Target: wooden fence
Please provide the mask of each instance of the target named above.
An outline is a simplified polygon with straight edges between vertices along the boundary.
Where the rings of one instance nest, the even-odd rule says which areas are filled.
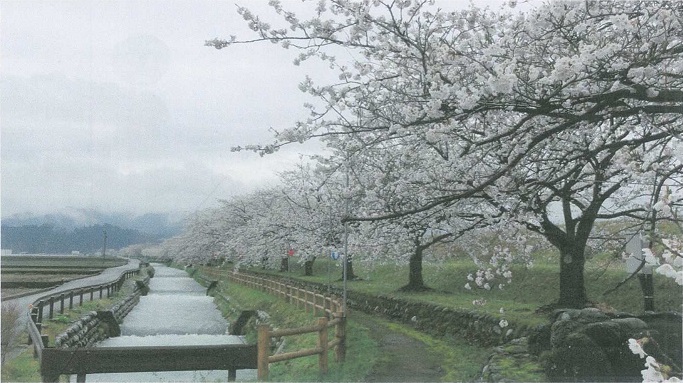
[[[302,357],[318,355],[320,372],[328,372],[328,356],[330,350],[335,350],[335,359],[342,363],[345,357],[345,318],[340,300],[257,276],[234,273],[228,275],[230,281],[242,284],[280,296],[299,307],[303,306],[308,311],[313,311],[314,315],[324,314],[314,326],[273,330],[267,325],[258,326],[258,343],[253,345],[184,346],[170,347],[59,348],[49,347],[47,336],[41,335],[40,330],[45,308],[49,309],[47,316],[52,318],[55,312],[55,304],[59,304],[60,312],[64,311],[67,301],[71,309],[77,296],[80,305],[89,293],[92,300],[96,292],[101,299],[105,293],[109,296],[120,289],[123,281],[138,272],[131,270],[122,274],[118,280],[110,283],[79,289],[74,289],[43,297],[35,302],[30,312],[29,331],[30,339],[34,344],[35,354],[40,360],[41,377],[44,382],[57,382],[61,374],[77,374],[77,382],[85,382],[86,374],[97,373],[160,371],[213,370],[229,370],[228,381],[234,381],[237,369],[257,368],[258,380],[267,380],[269,372],[269,364]],[[272,338],[298,335],[317,332],[318,336],[316,347],[285,353],[270,355]],[[331,327],[335,327],[334,339],[328,340],[328,332]]]
[[[77,374],[77,382],[85,382],[86,374],[99,373],[109,373],[175,371],[216,370],[228,370],[228,381],[235,381],[237,369],[255,369],[256,365],[257,345],[229,344],[231,345],[175,346],[132,347],[74,348],[44,348],[41,366],[41,374],[44,382],[58,382],[61,374]]]
[[[258,380],[267,380],[269,373],[269,364],[304,357],[318,355],[320,373],[328,373],[328,357],[329,351],[334,349],[336,362],[343,362],[346,354],[346,318],[343,312],[342,302],[336,297],[324,295],[264,277],[235,272],[220,273],[216,269],[205,268],[201,271],[211,279],[215,280],[221,275],[226,276],[230,282],[237,283],[247,287],[263,291],[279,297],[299,308],[303,308],[315,316],[322,314],[316,325],[290,329],[280,329],[274,330],[268,325],[259,325],[258,330]],[[318,333],[317,347],[278,354],[270,355],[270,345],[272,339],[287,336],[301,335],[310,333]],[[335,328],[334,339],[328,341],[328,328]]]
[[[30,314],[29,329],[30,338],[35,345],[35,354],[40,360],[40,371],[43,382],[58,382],[61,374],[77,374],[77,382],[86,382],[86,374],[99,373],[148,372],[163,371],[228,370],[228,381],[235,381],[237,369],[257,369],[257,345],[242,345],[238,344],[224,345],[132,347],[108,347],[104,348],[82,347],[49,347],[47,336],[40,334],[39,316],[43,318],[42,307],[50,307],[50,318],[54,313],[54,303],[59,302],[62,308],[68,296],[71,302],[73,297],[78,296],[82,305],[82,296],[90,294],[92,300],[94,292],[99,292],[99,297],[103,297],[105,290],[109,296],[120,289],[123,282],[139,270],[130,270],[122,274],[119,279],[113,282],[81,289],[75,289],[44,297],[35,302]],[[137,285],[137,289],[145,288],[147,284]],[[109,320],[118,321],[113,312],[114,317]],[[122,309],[130,311],[126,306]]]

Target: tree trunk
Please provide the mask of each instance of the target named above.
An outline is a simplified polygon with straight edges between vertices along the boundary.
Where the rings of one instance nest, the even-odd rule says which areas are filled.
[[[347,280],[354,280],[359,278],[354,274],[353,267],[352,257],[347,257],[349,258],[345,258],[345,259],[347,270],[346,269],[347,275]],[[343,269],[342,271],[342,275],[341,279],[343,280],[344,276],[343,273]]]
[[[316,258],[314,257],[312,257],[305,261],[304,266],[304,275],[307,276],[312,276],[313,274],[313,265]]]
[[[289,259],[288,257],[284,257],[281,259],[280,272],[285,272],[289,271]]]
[[[557,305],[563,308],[584,308],[588,302],[585,286],[584,273],[585,259],[584,248],[569,245],[560,248],[560,296]]]
[[[423,254],[424,246],[417,245],[414,252],[411,255],[409,262],[409,280],[408,284],[400,288],[399,291],[426,291],[431,289],[424,284],[422,269],[423,263]]]

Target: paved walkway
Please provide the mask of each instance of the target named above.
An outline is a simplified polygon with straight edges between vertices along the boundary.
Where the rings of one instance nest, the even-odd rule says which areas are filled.
[[[53,289],[22,297],[2,301],[2,305],[15,305],[20,308],[26,308],[25,312],[21,314],[16,324],[17,328],[22,327],[27,325],[29,319],[27,314],[28,306],[40,298],[44,296],[75,288],[86,287],[115,281],[120,277],[121,273],[127,270],[138,268],[139,261],[132,259],[125,265],[106,269],[100,274],[67,282]],[[17,355],[28,346],[24,343],[20,343],[11,349],[7,359],[11,359]]]
[[[10,302],[21,307],[26,307],[41,297],[44,296],[75,288],[86,287],[114,281],[120,276],[123,271],[137,268],[139,264],[139,260],[134,259],[130,259],[128,264],[121,266],[106,269],[100,274],[67,282],[53,289],[22,297],[9,300],[3,300],[3,304]],[[28,316],[24,316],[25,320]]]

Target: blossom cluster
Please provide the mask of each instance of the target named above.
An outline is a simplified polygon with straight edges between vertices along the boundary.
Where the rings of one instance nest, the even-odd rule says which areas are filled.
[[[638,355],[641,359],[645,358],[644,368],[641,372],[643,381],[648,383],[652,382],[673,383],[681,382],[681,379],[673,375],[669,366],[658,363],[656,359],[645,352],[643,345],[649,341],[649,338],[645,337],[646,338],[636,339],[630,338],[628,341],[629,348],[633,354]]]

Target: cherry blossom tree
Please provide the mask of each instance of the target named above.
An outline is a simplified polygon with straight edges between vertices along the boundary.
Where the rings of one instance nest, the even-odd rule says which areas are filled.
[[[559,306],[582,307],[587,303],[584,278],[585,248],[597,221],[629,218],[647,222],[653,219],[651,206],[641,200],[652,184],[670,185],[680,182],[680,163],[672,154],[683,133],[680,117],[683,110],[683,29],[680,5],[668,2],[573,2],[557,1],[545,3],[526,13],[472,8],[460,11],[443,11],[428,1],[335,1],[319,1],[314,18],[302,19],[276,1],[270,1],[282,24],[276,28],[245,8],[238,9],[256,35],[253,39],[214,39],[206,44],[221,49],[233,44],[266,41],[301,50],[295,64],[315,56],[325,61],[340,75],[337,83],[317,85],[308,77],[300,87],[320,101],[318,107],[309,104],[310,118],[277,133],[275,143],[245,147],[268,154],[287,144],[319,137],[344,153],[356,146],[369,153],[400,137],[413,145],[395,146],[407,156],[400,169],[410,169],[410,156],[418,151],[430,153],[436,172],[416,177],[405,170],[397,184],[413,186],[428,195],[421,203],[379,216],[357,216],[357,221],[399,218],[448,208],[469,199],[472,205],[487,205],[487,224],[515,223],[545,237],[560,252]]]
[[[406,260],[408,265],[408,283],[400,289],[406,291],[422,291],[430,289],[424,282],[422,267],[425,251],[437,244],[456,240],[466,233],[482,226],[485,216],[481,206],[466,206],[462,203],[440,209],[431,209],[408,215],[399,214],[395,217],[384,218],[411,208],[418,208],[429,202],[438,186],[435,181],[440,175],[439,160],[435,163],[434,153],[415,146],[415,142],[396,139],[384,141],[379,147],[365,148],[361,147],[346,151],[347,155],[347,166],[352,185],[351,190],[358,197],[351,221],[368,223],[359,227],[358,234],[365,243],[368,250],[376,259],[387,258],[396,261]],[[430,183],[433,187],[427,188],[419,180]],[[495,210],[487,209],[495,215]]]
[[[304,262],[305,275],[313,275],[313,263],[318,255],[330,252],[341,247],[344,229],[342,223],[342,218],[344,214],[343,187],[340,175],[332,169],[328,169],[319,162],[299,164],[296,169],[281,173],[281,189],[284,202],[288,207],[286,216],[282,218],[285,224],[290,226],[291,236],[296,245],[300,255],[299,259]]]

